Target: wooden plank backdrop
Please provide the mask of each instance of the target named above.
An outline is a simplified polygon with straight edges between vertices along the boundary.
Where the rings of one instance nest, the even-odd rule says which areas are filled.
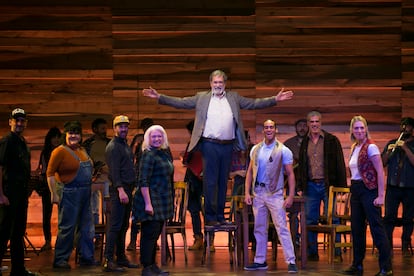
[[[244,123],[254,141],[261,139],[261,123],[268,118],[276,119],[279,127],[279,138],[283,141],[294,133],[292,123],[314,109],[323,113],[323,127],[340,137],[345,153],[349,147],[348,122],[354,114],[362,114],[368,119],[373,136],[383,147],[387,140],[399,136],[398,122],[402,116],[413,116],[414,92],[414,28],[413,19],[414,4],[407,0],[337,0],[323,1],[275,0],[191,0],[173,1],[99,0],[45,1],[23,0],[16,3],[0,3],[0,119],[0,133],[8,131],[7,117],[15,106],[23,107],[30,115],[26,135],[33,151],[34,167],[45,135],[50,126],[63,126],[64,121],[76,119],[83,123],[85,136],[90,135],[90,122],[98,116],[108,119],[109,137],[112,117],[122,113],[131,117],[130,137],[140,132],[139,121],[148,116],[167,129],[174,156],[177,160],[189,138],[184,125],[194,117],[194,110],[178,110],[157,104],[155,100],[143,97],[141,93],[142,88],[152,86],[162,93],[175,96],[189,96],[209,88],[208,77],[213,70],[222,69],[229,75],[228,88],[248,97],[274,96],[281,87],[295,90],[294,100],[280,103],[277,107],[254,111],[243,111]]]

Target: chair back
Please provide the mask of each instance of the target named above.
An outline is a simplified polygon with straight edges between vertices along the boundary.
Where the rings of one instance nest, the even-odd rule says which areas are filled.
[[[178,181],[174,183],[174,199],[173,201],[174,205],[174,209],[173,218],[169,221],[168,225],[176,225],[176,226],[180,225],[185,227],[186,219],[186,212],[188,204],[188,186],[186,182],[180,181]]]
[[[350,187],[338,187],[330,186],[329,191],[328,203],[327,220],[327,224],[329,225],[333,224],[333,220],[339,220],[342,224],[346,224],[346,222],[350,220]]]

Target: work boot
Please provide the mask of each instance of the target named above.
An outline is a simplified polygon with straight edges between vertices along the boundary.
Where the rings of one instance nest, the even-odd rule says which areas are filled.
[[[194,235],[194,244],[187,249],[191,250],[195,250],[194,251],[198,250],[202,250],[204,246],[203,237],[202,235]]]
[[[210,234],[210,243],[209,241],[210,245],[210,252],[215,252],[214,241],[214,236],[211,236]]]

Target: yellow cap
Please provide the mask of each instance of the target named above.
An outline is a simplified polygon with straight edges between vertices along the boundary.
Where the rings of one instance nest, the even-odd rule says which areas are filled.
[[[129,125],[129,120],[127,116],[123,115],[118,115],[120,116],[116,116],[113,121],[113,126],[117,126],[115,125],[122,123],[128,123]]]

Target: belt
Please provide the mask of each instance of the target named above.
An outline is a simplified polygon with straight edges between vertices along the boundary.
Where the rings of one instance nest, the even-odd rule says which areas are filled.
[[[260,183],[256,182],[255,185],[255,187],[260,186],[260,187],[264,187],[267,185],[264,183]]]
[[[324,182],[324,179],[310,179],[312,180],[308,180],[315,183],[320,184]]]
[[[232,144],[234,143],[234,139],[230,140],[223,140],[212,138],[202,137],[200,138],[204,141],[206,141],[218,144]]]
[[[351,180],[351,184],[361,184],[362,183],[363,184],[364,183],[363,180]]]

